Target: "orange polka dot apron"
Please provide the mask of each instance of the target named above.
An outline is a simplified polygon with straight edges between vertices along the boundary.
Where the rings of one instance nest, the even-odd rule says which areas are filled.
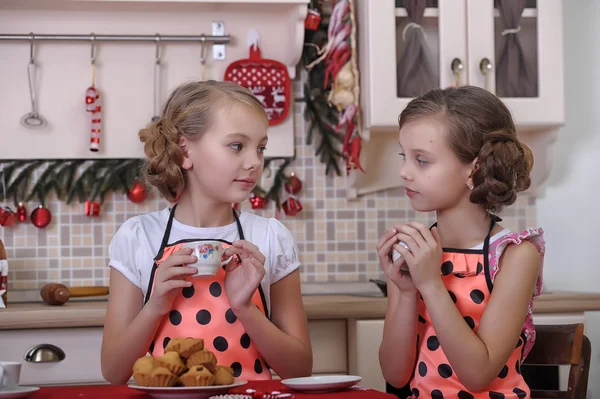
[[[515,398],[524,399],[530,397],[530,391],[521,374],[520,369],[526,337],[522,332],[507,362],[498,375],[484,391],[477,393],[468,392],[452,368],[441,347],[424,302],[420,296],[418,308],[417,358],[413,377],[410,383],[413,398],[452,399],[494,399]],[[442,279],[450,297],[463,317],[465,323],[476,333],[482,316],[490,297],[493,287],[489,269],[489,249],[491,232],[497,219],[493,217],[482,249],[462,249],[444,248],[441,269]]]
[[[230,366],[234,371],[234,376],[246,380],[266,380],[272,378],[265,361],[256,348],[242,325],[233,312],[224,289],[225,267],[219,267],[216,275],[191,278],[193,285],[182,289],[175,299],[171,310],[162,320],[149,349],[153,357],[162,355],[167,344],[174,337],[191,337],[204,339],[206,349],[215,353],[219,364]],[[157,267],[185,243],[195,241],[221,241],[225,249],[232,245],[229,241],[214,239],[186,239],[168,243],[176,206],[171,209],[159,252],[155,257],[145,302],[151,297],[154,284],[154,278]],[[266,302],[262,288],[259,286],[251,300],[263,314],[268,317]],[[237,213],[233,209],[233,214],[236,222],[240,239],[245,239]]]

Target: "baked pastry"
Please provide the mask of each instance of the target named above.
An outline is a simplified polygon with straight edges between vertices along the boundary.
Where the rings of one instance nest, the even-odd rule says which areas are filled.
[[[204,340],[202,339],[186,338],[180,342],[179,354],[182,358],[186,359],[196,352],[204,350]]]
[[[188,387],[197,386],[208,386],[213,385],[215,381],[215,377],[208,369],[203,366],[193,366],[184,374],[179,377],[179,379],[183,385]]]
[[[214,373],[215,379],[215,385],[230,385],[234,383],[234,372],[232,368],[224,366],[217,365]]]
[[[191,368],[198,365],[203,366],[207,368],[212,372],[214,371],[217,363],[217,360],[213,352],[204,350],[200,351],[194,353],[188,358],[186,363],[188,368]]]
[[[156,358],[156,363],[161,367],[167,368],[169,370],[175,375],[178,376],[182,374],[186,370],[186,366],[181,359],[178,353],[174,352],[168,352],[163,355]]]
[[[177,376],[172,373],[169,369],[162,367],[158,367],[153,371],[147,379],[147,386],[158,387],[171,387],[175,385],[178,381]]]
[[[168,343],[164,350],[165,353],[170,352],[175,352],[179,353],[180,346],[181,342],[185,339],[181,338],[172,338]]]
[[[151,374],[158,366],[154,357],[150,356],[145,356],[136,360],[133,366],[133,376],[135,380],[137,385],[142,386],[148,386],[147,379]]]

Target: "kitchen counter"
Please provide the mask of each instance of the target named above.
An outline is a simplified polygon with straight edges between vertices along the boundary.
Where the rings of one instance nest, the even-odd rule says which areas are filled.
[[[49,306],[42,303],[10,303],[6,309],[0,309],[0,330],[81,327],[97,327],[103,325],[107,301],[71,301],[62,306]],[[329,319],[381,319],[385,317],[386,303],[386,298],[349,295],[304,295],[303,300],[308,320]],[[581,313],[587,311],[600,311],[600,293],[551,292],[541,296],[535,301],[534,313]]]

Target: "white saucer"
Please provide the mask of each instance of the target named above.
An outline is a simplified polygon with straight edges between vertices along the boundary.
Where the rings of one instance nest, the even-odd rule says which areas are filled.
[[[236,379],[232,385],[222,385],[195,387],[146,387],[133,384],[127,385],[131,388],[142,391],[153,398],[158,399],[191,399],[208,398],[214,395],[227,393],[230,389],[246,385],[248,381]]]
[[[342,390],[350,388],[362,380],[362,377],[350,375],[329,375],[325,376],[316,376],[288,379],[282,380],[281,383],[287,387],[297,391],[306,392],[329,392]]]
[[[29,386],[17,386],[19,387],[9,390],[0,390],[0,399],[12,399],[27,398],[33,393],[39,390],[39,387]]]

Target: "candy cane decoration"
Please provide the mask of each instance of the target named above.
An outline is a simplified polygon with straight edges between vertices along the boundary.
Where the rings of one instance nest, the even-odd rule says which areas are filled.
[[[91,124],[90,129],[90,151],[96,152],[99,151],[101,127],[101,113],[100,94],[94,86],[90,86],[87,90],[86,95],[86,110],[90,115]]]

